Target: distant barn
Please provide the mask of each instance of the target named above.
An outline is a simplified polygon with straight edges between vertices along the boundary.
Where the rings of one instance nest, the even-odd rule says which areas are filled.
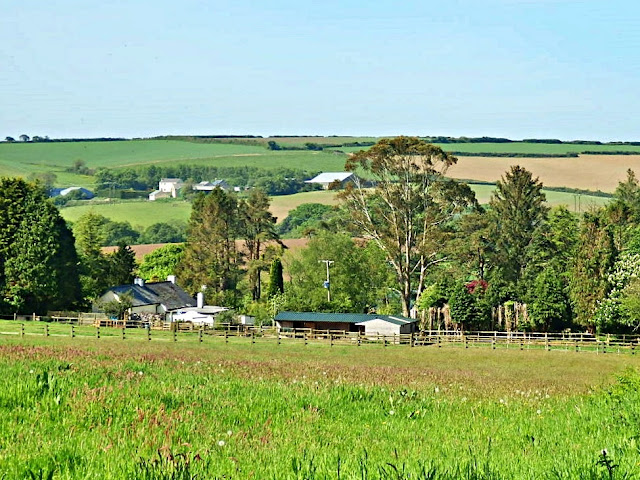
[[[278,328],[285,329],[340,330],[346,332],[358,332],[366,334],[382,334],[386,335],[401,334],[409,334],[417,331],[417,320],[397,315],[388,315],[345,313],[327,313],[282,311],[277,314],[274,319]]]
[[[305,183],[312,184],[320,184],[324,190],[333,189],[341,189],[346,187],[350,183],[355,183],[360,180],[354,173],[348,172],[324,172],[309,180],[306,180]]]

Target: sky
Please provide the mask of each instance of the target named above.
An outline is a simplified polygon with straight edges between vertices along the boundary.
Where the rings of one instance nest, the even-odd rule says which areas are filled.
[[[640,27],[640,1],[509,0],[461,1],[322,0],[219,1],[111,0],[30,0],[22,3],[0,0],[0,138],[25,134],[55,138],[233,134],[274,135],[424,135],[479,136],[640,141]]]

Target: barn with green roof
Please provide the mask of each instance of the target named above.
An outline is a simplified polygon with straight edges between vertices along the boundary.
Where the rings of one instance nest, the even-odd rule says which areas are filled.
[[[409,334],[417,331],[417,320],[395,315],[362,314],[354,313],[326,313],[281,311],[275,317],[277,328],[284,329],[339,330],[346,332],[358,332],[366,334],[384,334],[388,335],[399,334]]]

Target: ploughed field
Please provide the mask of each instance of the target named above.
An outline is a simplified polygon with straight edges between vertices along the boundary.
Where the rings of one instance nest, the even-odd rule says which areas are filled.
[[[213,338],[173,341],[157,336],[149,342],[141,335],[122,339],[104,329],[102,338],[36,337],[0,336],[0,478],[271,479],[637,478],[640,473],[637,438],[640,431],[640,377],[636,370],[640,361],[633,355],[506,350],[367,345],[362,347],[262,342],[239,338]]]

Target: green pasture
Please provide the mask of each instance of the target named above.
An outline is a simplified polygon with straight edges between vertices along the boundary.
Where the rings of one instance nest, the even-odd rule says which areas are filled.
[[[64,219],[74,223],[78,218],[90,211],[105,216],[111,220],[120,222],[127,221],[133,226],[140,226],[145,228],[152,224],[161,222],[170,223],[174,221],[188,221],[191,213],[191,203],[179,200],[160,200],[152,202],[145,200],[118,200],[107,202],[93,202],[61,208],[60,212]],[[314,191],[288,195],[271,197],[271,211],[281,222],[286,217],[289,211],[304,203],[321,203],[331,205],[337,204],[334,191]]]
[[[191,204],[180,200],[163,200],[152,202],[145,200],[132,200],[128,201],[118,200],[104,203],[94,202],[66,207],[60,209],[62,215],[67,221],[74,222],[81,216],[89,211],[93,211],[108,218],[113,221],[128,221],[132,226],[147,227],[158,222],[188,221],[191,211]],[[335,206],[338,202],[333,191],[315,191],[288,195],[271,197],[271,211],[281,222],[287,216],[289,211],[304,203],[320,203]],[[547,197],[547,201],[550,206],[565,204],[570,211],[586,211],[593,207],[597,207],[607,204],[609,198],[586,195],[577,195],[572,193],[543,190]],[[476,194],[478,201],[482,204],[488,203],[492,193],[495,189],[495,185],[482,185],[472,184],[471,187]]]
[[[116,201],[105,203],[89,203],[82,205],[61,208],[60,212],[64,219],[73,223],[81,216],[91,211],[117,222],[129,222],[132,226],[145,228],[155,223],[170,223],[176,221],[187,222],[191,213],[191,203],[179,200],[168,201],[162,200],[152,202],[145,200],[132,200],[130,201]]]
[[[146,165],[174,165],[182,163],[218,166],[248,166],[269,169],[282,167],[307,169],[321,171],[342,170],[344,166],[344,156],[329,152],[301,151],[270,151],[263,147],[220,143],[199,143],[171,140],[138,140],[115,142],[21,143],[0,143],[0,176],[27,176],[32,173],[53,172],[58,176],[58,184],[62,186],[79,185],[90,187],[93,181],[92,177],[78,175],[64,171],[77,160],[83,160],[88,168],[95,169],[102,167],[113,168],[135,167]]]
[[[597,196],[578,194],[548,190],[542,189],[545,195],[549,206],[565,205],[571,211],[578,211],[582,212],[605,205],[610,201],[610,198]],[[471,189],[475,192],[477,200],[482,204],[488,204],[492,194],[495,190],[495,185],[475,184],[470,184]]]
[[[0,335],[0,478],[96,479],[101,478],[146,479],[535,479],[590,479],[639,478],[638,441],[640,430],[640,360],[630,355],[534,351],[394,346],[330,346],[320,342],[291,344],[265,340],[206,338],[200,344],[195,335],[182,334],[174,343],[169,332],[154,332],[150,343],[142,331],[127,330],[124,341],[119,330],[101,329],[99,340],[93,327],[77,328],[75,338],[70,338],[70,326],[50,324],[50,336]],[[19,332],[17,323],[0,321],[0,332]],[[27,333],[42,333],[43,322],[28,322]]]

